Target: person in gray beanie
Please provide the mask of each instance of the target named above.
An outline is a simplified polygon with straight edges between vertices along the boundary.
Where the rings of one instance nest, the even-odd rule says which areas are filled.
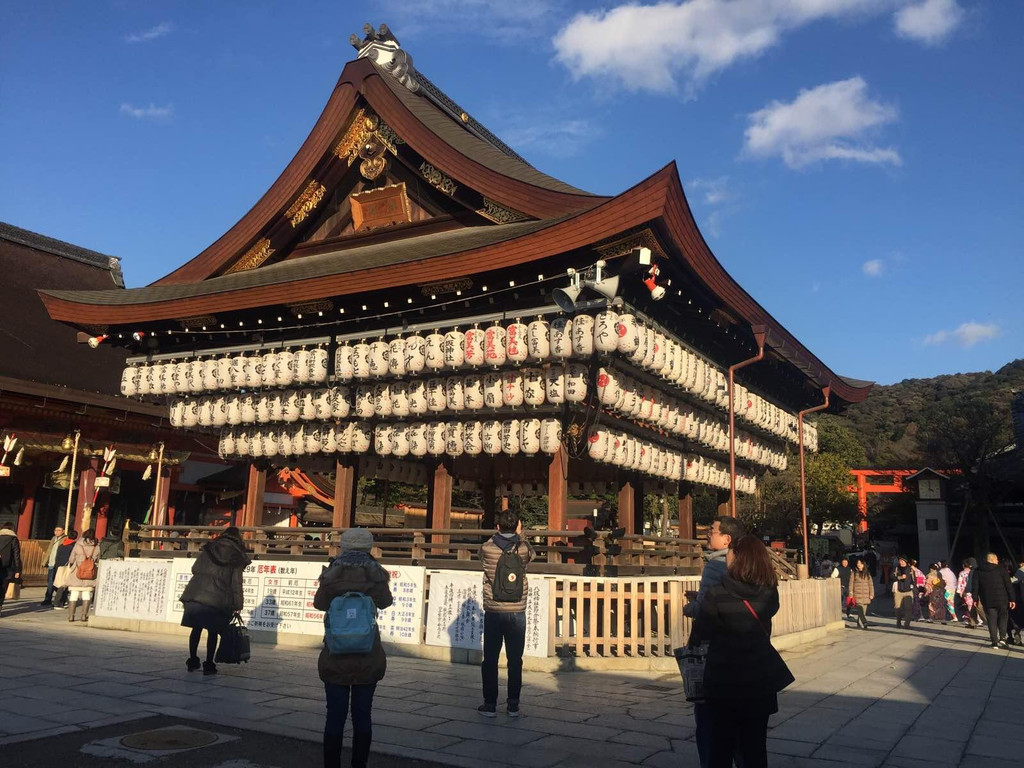
[[[319,675],[325,686],[327,711],[323,746],[325,767],[336,768],[340,765],[344,729],[351,703],[352,723],[352,768],[364,768],[367,764],[372,738],[371,710],[376,685],[386,675],[387,661],[377,630],[370,653],[332,654],[325,643],[318,661]],[[341,536],[341,553],[322,574],[314,600],[315,609],[327,612],[334,599],[353,592],[369,596],[378,610],[386,609],[394,602],[389,586],[389,573],[372,557],[373,537],[369,530],[362,528],[349,528]]]

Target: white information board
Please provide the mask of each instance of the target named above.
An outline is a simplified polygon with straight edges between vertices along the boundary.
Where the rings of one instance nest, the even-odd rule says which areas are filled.
[[[425,642],[429,645],[477,650],[482,650],[482,642],[484,615],[482,574],[478,572],[431,571]],[[524,654],[529,656],[546,657],[548,653],[549,580],[532,575],[528,580],[529,589],[526,614],[526,643]]]
[[[166,622],[168,601],[171,590],[171,560],[100,560],[95,598],[95,614],[101,616]]]
[[[390,575],[390,587],[394,602],[390,608],[380,612],[378,618],[378,625],[382,640],[386,642],[415,645],[420,644],[425,592],[425,568],[420,566],[392,565],[385,565]]]

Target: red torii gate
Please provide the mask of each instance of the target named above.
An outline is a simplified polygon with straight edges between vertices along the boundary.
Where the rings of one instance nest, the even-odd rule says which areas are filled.
[[[903,484],[904,478],[919,472],[915,469],[851,469],[850,473],[856,481],[847,488],[851,492],[857,494],[859,516],[858,533],[868,533],[867,517],[868,493],[875,493],[889,494],[902,493],[907,491]],[[878,478],[881,482],[869,482],[867,478]]]

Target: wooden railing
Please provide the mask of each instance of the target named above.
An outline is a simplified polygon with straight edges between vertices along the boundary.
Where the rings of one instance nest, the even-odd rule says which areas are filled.
[[[20,542],[22,565],[22,575],[23,583],[30,586],[35,586],[41,584],[46,584],[47,568],[45,560],[51,540],[25,540]]]
[[[667,575],[699,574],[702,564],[702,543],[696,540],[634,535],[612,538],[607,531],[597,531],[592,539],[576,531],[527,530],[523,534],[537,552],[535,571],[539,566],[553,573],[628,574],[657,573]],[[375,539],[373,555],[388,563],[407,563],[446,568],[477,568],[480,544],[494,533],[493,529],[429,529],[369,528]],[[240,529],[248,547],[257,558],[281,557],[321,559],[338,554],[340,537],[344,529],[330,528],[286,528],[265,526]],[[139,532],[129,537],[128,550],[139,550],[143,556],[172,556],[176,552],[198,552],[202,545],[224,529],[215,527],[174,526],[143,526]]]

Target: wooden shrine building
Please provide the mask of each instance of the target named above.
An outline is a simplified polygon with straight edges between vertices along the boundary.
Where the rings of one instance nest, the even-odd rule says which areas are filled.
[[[335,527],[350,525],[358,476],[428,484],[428,528],[449,528],[453,483],[483,489],[485,526],[492,523],[496,495],[533,492],[548,495],[550,530],[564,530],[569,496],[611,490],[618,492],[618,523],[631,533],[642,529],[642,492],[654,488],[677,496],[686,529],[688,489],[696,483],[745,494],[755,492],[759,475],[783,468],[801,436],[798,414],[825,406],[834,411],[866,397],[871,384],[836,375],[737,284],[711,252],[693,219],[674,162],[614,198],[589,193],[539,172],[415,68],[411,58],[384,26],[352,41],[359,55],[346,65],[320,117],[288,166],[252,209],[203,252],[149,287],[126,290],[45,290],[40,293],[51,316],[102,339],[97,356],[113,345],[131,351],[120,385],[123,395],[159,405],[175,427],[217,435],[222,455],[250,460],[248,524],[258,524],[267,471],[285,467],[333,497]],[[807,424],[804,442],[813,450],[816,432]]]

